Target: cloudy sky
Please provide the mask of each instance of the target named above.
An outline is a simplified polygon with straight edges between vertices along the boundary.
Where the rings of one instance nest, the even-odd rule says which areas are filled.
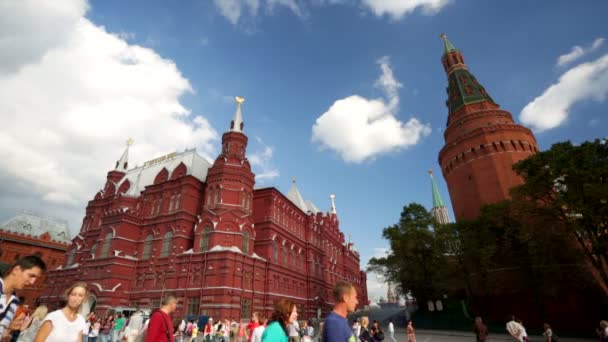
[[[605,23],[606,1],[497,2],[449,0],[201,0],[166,1],[4,0],[0,4],[0,223],[24,209],[67,219],[73,232],[78,230],[87,203],[103,185],[106,173],[120,156],[129,137],[135,140],[130,153],[132,166],[170,152],[193,148],[211,159],[218,153],[221,134],[227,129],[234,110],[233,96],[242,94],[246,99],[243,109],[245,130],[250,138],[248,153],[256,172],[258,186],[274,186],[286,193],[294,176],[304,197],[312,200],[324,211],[330,207],[329,195],[334,192],[343,231],[351,236],[362,255],[362,268],[369,257],[387,252],[380,230],[396,222],[402,207],[412,201],[431,205],[431,188],[426,170],[433,169],[446,202],[450,199],[436,162],[446,120],[446,78],[440,62],[442,51],[441,33],[446,33],[453,44],[462,51],[469,68],[497,102],[521,123],[533,129],[543,150],[562,140],[582,141],[606,136],[608,125],[606,98],[608,91],[608,27]],[[370,274],[370,295],[375,300],[386,291],[380,280]]]

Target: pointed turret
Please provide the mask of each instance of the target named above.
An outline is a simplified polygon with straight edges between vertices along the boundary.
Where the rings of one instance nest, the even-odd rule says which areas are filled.
[[[441,35],[444,44],[444,50],[441,60],[448,79],[448,98],[446,102],[448,109],[446,128],[444,132],[445,144],[439,155],[439,162],[450,193],[455,219],[472,219],[478,216],[481,205],[502,201],[509,198],[509,191],[512,187],[521,183],[521,179],[512,169],[511,165],[537,152],[537,143],[531,131],[525,127],[516,124],[510,113],[500,108],[470,72],[464,61],[462,53],[449,42],[446,35]],[[436,202],[434,192],[434,206],[439,207]]]
[[[292,181],[292,185],[287,195],[287,198],[302,210],[307,213],[308,209],[306,203],[301,194],[298,188],[296,182],[296,181],[295,177]]]
[[[453,113],[465,105],[487,101],[494,104],[494,100],[490,97],[484,88],[469,71],[467,66],[460,51],[455,48],[448,40],[446,35],[443,33],[441,37],[444,42],[444,53],[442,59],[443,66],[448,78],[448,100],[445,102],[449,109],[449,114]]]
[[[237,96],[236,95],[235,100],[237,104],[237,108],[234,115],[233,119],[231,122],[230,131],[235,132],[243,132],[244,124],[241,111],[241,105],[245,100],[242,96]]]
[[[440,224],[445,224],[450,223],[450,221],[447,209],[439,193],[438,188],[434,179],[432,170],[428,171],[431,180],[432,190],[433,208],[431,209],[431,213]]]
[[[118,161],[117,162],[114,171],[125,172],[129,171],[128,170],[128,162],[129,148],[133,143],[133,139],[129,138],[126,143],[126,147],[122,155]]]

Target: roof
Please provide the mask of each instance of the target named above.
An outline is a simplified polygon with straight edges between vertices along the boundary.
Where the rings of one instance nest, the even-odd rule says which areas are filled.
[[[432,172],[429,172],[431,180],[432,188],[432,190],[433,208],[436,208],[445,206],[443,201],[441,197],[437,186],[433,176]]]
[[[315,214],[321,211],[316,206],[312,201],[308,200],[304,200],[302,196],[297,187],[295,180],[294,179],[292,186],[287,195],[287,198],[305,213],[310,212]]]
[[[142,191],[144,191],[146,186],[152,185],[158,173],[165,167],[169,173],[169,179],[176,167],[183,163],[187,169],[186,174],[191,175],[203,182],[206,180],[208,169],[213,165],[207,160],[198,154],[194,148],[180,153],[172,153],[164,157],[161,157],[162,161],[158,162],[147,162],[142,166],[130,169],[115,187],[119,190],[121,185],[128,180],[131,184],[125,195],[133,197],[139,197]]]
[[[13,233],[22,234],[27,236],[38,237],[48,232],[52,240],[62,243],[71,243],[72,238],[69,231],[67,221],[61,219],[45,216],[40,216],[28,211],[23,211],[23,212],[8,220],[0,226],[0,230]]]
[[[457,51],[457,50],[449,41],[447,37],[447,35],[443,34],[442,33],[441,38],[444,42],[444,53],[446,54],[453,51]]]

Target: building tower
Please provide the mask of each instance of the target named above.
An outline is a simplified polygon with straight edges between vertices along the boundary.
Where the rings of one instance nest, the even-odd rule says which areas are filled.
[[[456,220],[477,218],[482,205],[498,202],[509,198],[509,189],[522,183],[522,179],[512,170],[512,165],[538,151],[536,139],[528,128],[515,123],[510,113],[500,108],[476,79],[469,71],[460,51],[455,48],[443,34],[444,50],[442,61],[448,80],[447,94],[448,118],[444,134],[445,144],[439,154],[438,159],[442,172],[447,183]]]
[[[430,176],[432,188],[432,192],[433,206],[431,210],[431,213],[436,220],[440,224],[446,224],[450,223],[447,207],[445,206],[443,201],[439,193],[438,188],[434,179],[432,170],[429,170],[428,172]]]
[[[246,157],[246,148],[248,139],[243,130],[244,126],[241,109],[244,98],[236,96],[236,103],[237,107],[229,129],[222,137],[222,151],[208,171],[205,195],[204,209],[201,218],[203,229],[197,232],[200,236],[198,247],[195,243],[195,250],[203,252],[217,246],[227,247],[236,246],[244,253],[249,255],[253,254],[253,220],[251,216],[253,204],[253,189],[255,181],[255,177],[251,170],[250,164]]]

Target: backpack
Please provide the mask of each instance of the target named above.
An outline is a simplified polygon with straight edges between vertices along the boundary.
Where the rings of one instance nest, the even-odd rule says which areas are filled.
[[[185,332],[186,335],[192,335],[193,329],[194,324],[191,322],[189,322],[186,327]]]

